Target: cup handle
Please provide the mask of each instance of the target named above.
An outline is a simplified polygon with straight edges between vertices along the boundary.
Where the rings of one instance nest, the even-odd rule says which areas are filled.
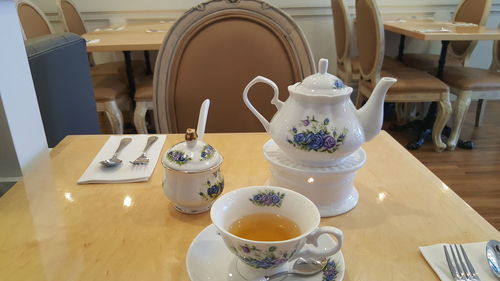
[[[262,124],[267,132],[269,133],[269,123],[263,116],[260,112],[258,112],[248,99],[248,92],[253,85],[259,83],[263,83],[267,84],[273,88],[274,94],[273,99],[272,97],[271,103],[276,106],[277,110],[279,111],[284,103],[278,99],[279,94],[279,90],[276,84],[271,80],[262,76],[257,76],[251,81],[249,83],[245,88],[243,94],[243,99],[245,104],[250,110],[258,119]]]
[[[325,249],[321,250],[316,248],[312,249],[305,249],[303,248],[297,251],[294,256],[299,257],[303,257],[320,258],[327,257],[333,255],[338,252],[341,248],[343,244],[343,233],[340,229],[330,226],[322,226],[313,231],[308,237],[305,244],[311,244],[318,248],[318,237],[325,233],[330,234],[336,238],[337,242],[334,247],[329,249]]]

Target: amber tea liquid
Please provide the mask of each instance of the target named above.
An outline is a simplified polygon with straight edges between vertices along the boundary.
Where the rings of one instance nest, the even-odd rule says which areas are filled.
[[[301,233],[300,228],[291,220],[285,217],[276,214],[264,213],[257,213],[244,216],[239,219],[230,226],[228,231],[232,234],[245,239],[257,241],[278,241],[287,240],[299,236]]]

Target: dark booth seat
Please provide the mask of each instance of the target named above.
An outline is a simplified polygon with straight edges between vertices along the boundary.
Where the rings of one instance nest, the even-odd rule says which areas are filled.
[[[66,135],[83,134],[100,134],[90,71],[86,49],[86,41],[76,34],[68,33],[62,33],[36,37],[25,41],[26,50],[46,136],[49,147],[55,147]]]

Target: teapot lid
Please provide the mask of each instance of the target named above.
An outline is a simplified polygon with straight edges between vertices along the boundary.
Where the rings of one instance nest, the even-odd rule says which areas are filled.
[[[341,79],[327,72],[328,66],[328,59],[321,58],[318,64],[318,72],[305,78],[301,83],[298,83],[292,86],[294,91],[305,95],[314,95],[333,96],[345,94],[350,93],[349,88],[345,86]]]
[[[185,141],[177,144],[170,148],[164,155],[162,159],[162,163],[164,167],[179,171],[190,172],[200,172],[208,170],[218,165],[222,162],[222,157],[216,149],[210,145],[202,141],[197,139],[197,135],[194,129],[189,128],[186,132],[185,137]]]

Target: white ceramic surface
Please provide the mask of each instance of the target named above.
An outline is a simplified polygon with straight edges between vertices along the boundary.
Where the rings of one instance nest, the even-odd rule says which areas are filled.
[[[218,196],[222,193],[224,186],[224,179],[219,165],[214,168],[203,172],[191,173],[187,173],[165,168],[163,183],[163,190],[168,199],[174,203],[177,210],[183,213],[190,214],[196,214],[208,211]]]
[[[238,260],[224,245],[223,241],[217,234],[217,230],[214,225],[210,225],[202,230],[192,242],[188,250],[186,261],[186,267],[191,281],[242,281],[247,280],[239,274],[237,267]],[[283,280],[290,281],[340,281],[344,278],[345,268],[344,259],[341,250],[338,253],[330,257],[330,262],[325,271],[312,276],[296,276],[290,275]],[[335,242],[327,235],[323,235],[318,240],[319,246],[325,248],[333,246]],[[286,263],[286,267],[289,267],[294,261]],[[311,247],[309,244],[305,247]]]
[[[252,80],[246,87],[243,93],[243,99],[246,105],[259,120],[272,138],[288,157],[310,166],[331,166],[340,162],[358,149],[366,141],[370,140],[378,134],[382,126],[384,97],[390,86],[397,81],[393,78],[382,78],[374,89],[368,102],[361,109],[356,110],[349,97],[353,89],[345,86],[340,79],[326,72],[329,60],[321,59],[318,68],[319,72],[304,79],[304,81],[288,87],[290,96],[285,103],[278,99],[278,88],[276,84],[267,78],[259,76]],[[269,122],[258,112],[248,99],[248,92],[255,83],[264,83],[270,85],[274,91],[274,96],[271,102],[277,107],[278,111]]]
[[[266,159],[270,164],[271,177],[268,183],[275,186],[282,186],[300,193],[307,197],[317,206],[322,217],[327,217],[334,216],[345,213],[352,209],[357,205],[359,196],[354,184],[354,180],[356,173],[364,164],[366,160],[366,154],[362,147],[347,157],[340,164],[328,167],[312,167],[304,165],[288,158],[285,154],[276,144],[273,140],[270,140],[263,145],[263,152]]]
[[[256,268],[264,275],[270,274],[291,259],[295,257],[323,257],[333,255],[339,251],[343,242],[343,235],[341,230],[331,226],[319,226],[320,220],[320,214],[313,202],[297,192],[284,188],[272,186],[253,186],[234,190],[221,196],[213,205],[210,214],[212,222],[216,227],[227,248],[243,262],[239,265],[240,273],[249,279],[259,277],[254,275]],[[229,227],[241,217],[257,213],[267,213],[276,214],[293,220],[301,231],[301,235],[288,240],[278,241],[258,241],[243,239],[228,232]],[[305,248],[304,244],[315,244],[318,238],[324,234],[329,234],[335,237],[338,242],[331,248]]]
[[[179,143],[170,148],[163,156],[162,161],[163,166],[174,170],[190,172],[199,172],[204,171],[221,163],[221,157],[218,151],[210,145],[198,139],[194,140],[187,140]]]

